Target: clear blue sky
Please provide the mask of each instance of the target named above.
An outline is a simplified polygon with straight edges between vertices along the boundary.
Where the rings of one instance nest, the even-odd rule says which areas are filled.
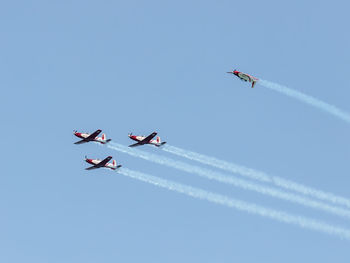
[[[350,262],[349,241],[266,219],[198,200],[127,178],[108,170],[85,171],[84,155],[99,158],[111,155],[125,167],[274,208],[349,227],[350,222],[326,214],[199,178],[195,176],[133,158],[94,144],[74,145],[73,129],[90,131],[101,128],[116,142],[129,145],[128,132],[146,134],[155,130],[170,144],[234,162],[350,198],[349,160],[350,156],[349,125],[321,111],[257,85],[255,89],[224,72],[235,68],[261,78],[288,86],[317,97],[350,112],[349,99],[350,93],[349,64],[350,60],[349,3],[345,1],[181,1],[5,1],[0,8],[0,48],[1,91],[0,102],[2,130],[1,150],[2,170],[0,178],[0,262],[18,262],[237,262]],[[147,146],[146,151],[160,152]]]

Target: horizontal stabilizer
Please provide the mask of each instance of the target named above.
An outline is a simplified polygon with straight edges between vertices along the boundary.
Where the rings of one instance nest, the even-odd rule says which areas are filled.
[[[165,143],[166,145],[166,142],[162,142],[159,144],[155,144],[155,146],[160,147],[164,145]]]

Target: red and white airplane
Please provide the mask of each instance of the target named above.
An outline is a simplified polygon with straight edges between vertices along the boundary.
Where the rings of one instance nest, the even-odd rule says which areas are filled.
[[[227,72],[227,73],[236,75],[238,77],[243,81],[247,81],[252,83],[251,89],[252,87],[253,89],[255,84],[258,80],[259,79],[248,74],[235,70],[231,72]]]
[[[101,133],[101,130],[99,129],[97,130],[91,134],[87,133],[83,133],[75,131],[73,131],[75,136],[76,136],[82,139],[82,140],[79,141],[74,143],[75,144],[80,144],[92,141],[98,142],[102,144],[105,144],[111,141],[111,139],[106,139],[106,135],[104,134],[100,137],[97,136]]]
[[[88,170],[90,170],[100,168],[109,168],[113,170],[115,170],[121,167],[121,165],[117,165],[116,161],[114,159],[111,164],[109,162],[112,158],[112,156],[109,156],[103,160],[95,159],[90,159],[85,156],[85,161],[88,163],[94,165],[85,169]]]
[[[128,134],[129,138],[135,141],[137,141],[137,143],[130,145],[129,146],[129,147],[133,147],[140,146],[146,144],[150,144],[159,147],[165,144],[167,142],[161,142],[161,141],[160,137],[157,137],[156,140],[153,140],[153,139],[157,134],[158,133],[154,132],[153,133],[147,136],[140,136],[132,135],[132,133]]]

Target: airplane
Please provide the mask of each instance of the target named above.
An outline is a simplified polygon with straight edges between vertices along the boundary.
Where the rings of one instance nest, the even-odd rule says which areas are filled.
[[[90,164],[94,165],[85,169],[88,170],[90,170],[100,168],[109,168],[113,170],[115,170],[121,167],[123,165],[117,165],[115,160],[111,161],[113,162],[111,163],[108,162],[112,159],[112,156],[109,156],[104,159],[105,160],[94,159],[90,159],[85,156],[85,161]]]
[[[251,89],[252,87],[253,89],[255,84],[258,80],[259,79],[248,74],[235,70],[231,72],[227,72],[227,73],[236,75],[238,77],[243,81],[248,81],[252,83]]]
[[[157,134],[158,133],[154,132],[153,133],[147,136],[148,137],[142,136],[140,136],[132,135],[132,133],[128,134],[129,138],[135,141],[137,141],[137,143],[128,146],[130,147],[134,147],[143,145],[148,144],[150,144],[159,147],[165,144],[167,142],[161,142],[161,141],[160,137],[157,137],[156,140],[153,140],[153,139]]]
[[[99,129],[92,133],[93,134],[77,132],[76,130],[73,131],[75,136],[76,136],[82,139],[82,140],[79,141],[74,143],[75,144],[80,144],[92,141],[98,142],[102,144],[105,144],[111,141],[111,139],[106,139],[106,135],[104,134],[103,133],[101,137],[97,137],[101,132],[101,130]]]

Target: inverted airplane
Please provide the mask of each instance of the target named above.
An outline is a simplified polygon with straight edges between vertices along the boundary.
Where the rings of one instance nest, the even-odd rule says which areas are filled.
[[[133,147],[149,144],[159,147],[165,144],[167,142],[161,142],[161,140],[159,136],[154,141],[153,139],[157,134],[158,133],[154,132],[153,133],[147,136],[140,136],[132,135],[132,133],[128,134],[129,138],[135,141],[137,141],[137,143],[130,145],[129,146],[129,147]]]
[[[109,156],[103,160],[95,159],[90,159],[85,156],[85,161],[88,163],[94,165],[85,169],[88,170],[90,170],[100,168],[109,168],[113,170],[115,170],[121,167],[121,165],[117,165],[116,161],[114,159],[111,164],[109,162],[112,158],[112,156]]]
[[[99,129],[97,130],[91,134],[87,133],[83,133],[75,131],[73,131],[75,136],[76,136],[82,139],[82,140],[79,141],[74,143],[75,144],[80,144],[93,141],[98,142],[102,144],[105,144],[111,141],[111,139],[106,139],[106,135],[104,134],[103,133],[101,137],[98,137],[102,130]]]
[[[258,80],[259,79],[248,74],[235,70],[231,72],[227,72],[227,73],[236,75],[238,77],[243,81],[244,81],[248,82],[247,81],[252,83],[251,89],[252,87],[253,89],[255,84]]]

